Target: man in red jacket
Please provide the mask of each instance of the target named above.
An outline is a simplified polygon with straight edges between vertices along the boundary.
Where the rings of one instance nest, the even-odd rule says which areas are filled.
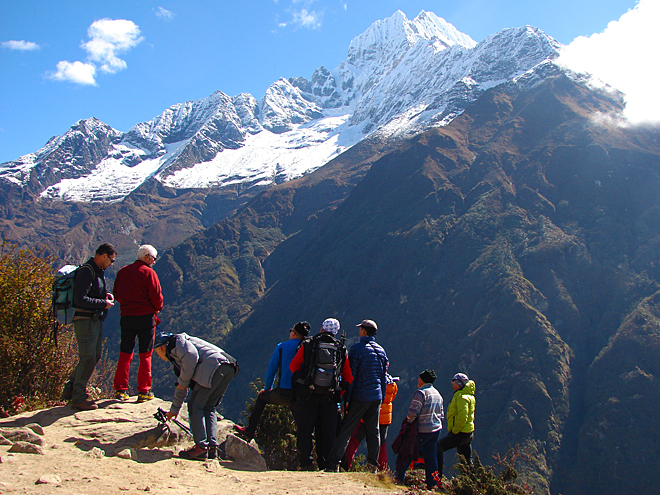
[[[114,379],[115,399],[128,400],[129,367],[132,360],[136,337],[139,342],[138,394],[138,402],[150,401],[154,396],[151,390],[152,381],[151,362],[156,324],[160,322],[156,314],[163,309],[163,300],[159,278],[151,266],[156,262],[157,252],[152,245],[143,245],[138,248],[137,261],[120,269],[116,277],[113,291],[116,299],[120,304],[120,317],[121,335],[120,354]]]

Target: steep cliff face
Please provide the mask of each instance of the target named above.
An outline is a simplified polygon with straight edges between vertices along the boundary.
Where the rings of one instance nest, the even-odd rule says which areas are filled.
[[[401,376],[401,399],[394,407],[400,419],[418,373],[427,366],[437,369],[439,390],[450,400],[449,377],[462,370],[477,382],[477,433],[474,446],[484,459],[518,445],[529,457],[520,465],[526,481],[535,485],[540,493],[632,493],[654,487],[657,441],[641,429],[628,433],[629,442],[621,443],[624,429],[641,417],[645,426],[658,422],[658,400],[650,385],[657,373],[657,274],[660,152],[657,131],[612,127],[605,116],[621,110],[621,101],[593,92],[559,74],[537,87],[514,83],[490,90],[449,125],[420,135],[374,162],[357,185],[327,180],[352,162],[332,163],[305,178],[272,188],[247,205],[232,221],[223,222],[167,255],[159,268],[176,292],[174,312],[189,300],[192,286],[200,295],[204,288],[195,282],[199,270],[219,269],[236,274],[232,288],[248,297],[222,299],[223,331],[215,337],[245,364],[236,384],[262,376],[271,350],[295,321],[307,319],[316,329],[325,317],[338,317],[352,342],[356,338],[354,324],[368,317],[379,323],[378,339],[389,352],[392,373]],[[243,386],[231,389],[225,403],[243,404]],[[220,308],[207,296],[208,310],[196,307],[196,319]],[[637,458],[633,484],[622,459]],[[615,461],[618,470],[604,469],[608,461]],[[352,163],[365,167],[356,155]]]

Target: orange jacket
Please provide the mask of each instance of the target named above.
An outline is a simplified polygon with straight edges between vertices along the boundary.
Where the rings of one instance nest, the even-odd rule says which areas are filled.
[[[383,425],[387,425],[392,423],[392,413],[393,407],[392,403],[396,396],[398,391],[398,387],[395,381],[387,385],[386,391],[386,395],[381,405],[379,420],[379,424]]]

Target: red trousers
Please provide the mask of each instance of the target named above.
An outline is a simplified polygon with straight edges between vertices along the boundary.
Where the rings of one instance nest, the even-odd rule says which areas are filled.
[[[129,370],[137,337],[139,344],[139,364],[137,380],[138,384],[138,393],[147,393],[151,389],[152,381],[151,365],[155,332],[152,315],[147,315],[143,317],[121,317],[121,336],[120,353],[114,380],[114,389],[118,391],[127,391],[129,384]]]
[[[152,383],[152,375],[151,371],[152,357],[153,349],[147,352],[139,354],[139,365],[137,378],[138,388],[137,386],[138,393],[147,393],[151,389]],[[129,368],[133,358],[133,353],[128,354],[120,351],[120,354],[114,379],[114,389],[120,391],[128,390],[129,384]]]
[[[361,442],[365,437],[363,423],[361,422],[356,428],[349,442],[345,452],[346,459],[348,463],[348,468],[350,469],[356,452]],[[380,433],[380,447],[378,459],[379,470],[385,470],[388,461],[386,443],[387,430],[389,425],[379,425]]]

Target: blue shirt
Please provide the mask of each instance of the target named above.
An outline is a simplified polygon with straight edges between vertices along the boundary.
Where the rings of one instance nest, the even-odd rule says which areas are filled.
[[[281,374],[279,382],[279,388],[288,389],[292,388],[291,382],[292,374],[289,367],[292,360],[296,353],[301,340],[297,338],[293,338],[287,341],[279,343],[276,347],[271,357],[266,373],[264,385],[265,390],[269,390],[273,388],[278,370],[280,367],[280,351],[281,353]]]

